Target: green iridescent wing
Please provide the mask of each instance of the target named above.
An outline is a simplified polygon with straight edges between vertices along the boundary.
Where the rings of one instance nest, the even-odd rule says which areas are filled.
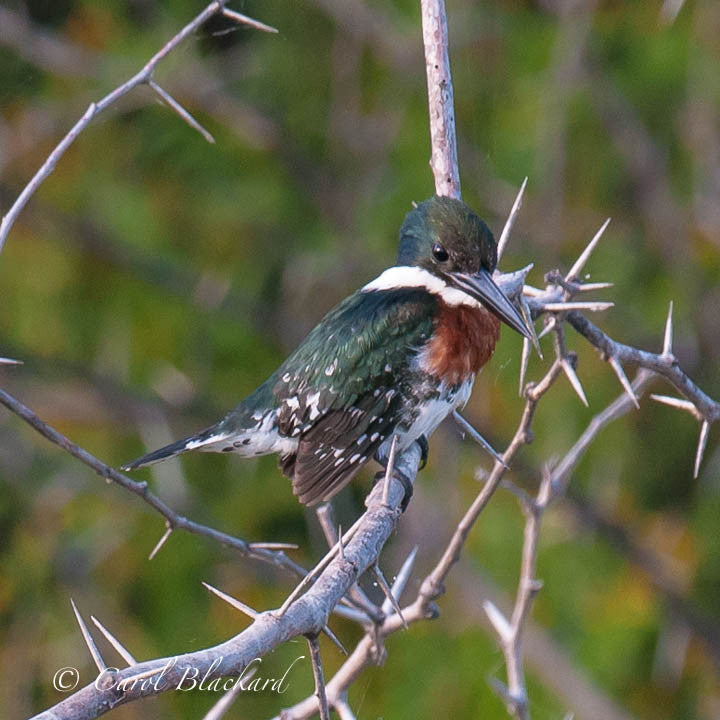
[[[329,313],[275,374],[273,391],[278,409],[278,429],[282,435],[299,439],[296,454],[281,457],[280,466],[292,480],[294,492],[303,504],[313,504],[330,498],[342,488],[374,454],[392,431],[403,408],[402,384],[409,376],[409,362],[414,350],[421,346],[431,333],[435,302],[434,298],[422,290],[391,290],[354,294]]]

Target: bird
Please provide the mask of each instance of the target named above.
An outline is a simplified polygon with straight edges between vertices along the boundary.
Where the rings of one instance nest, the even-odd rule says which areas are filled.
[[[462,200],[435,195],[408,211],[399,233],[398,262],[331,309],[271,376],[216,424],[128,463],[121,469],[129,471],[191,451],[234,453],[246,457],[276,453],[281,471],[290,478],[293,492],[301,504],[309,506],[330,500],[373,458],[386,467],[394,437],[398,454],[418,441],[427,459],[427,439],[446,416],[468,402],[476,375],[490,358],[499,339],[501,321],[527,338],[531,335],[520,313],[491,277],[497,265],[497,245],[490,229]],[[413,487],[405,480],[405,507]]]

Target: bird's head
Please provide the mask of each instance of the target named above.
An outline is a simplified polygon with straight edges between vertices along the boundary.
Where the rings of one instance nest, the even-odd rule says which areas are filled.
[[[398,265],[416,267],[428,272],[447,286],[448,290],[457,290],[478,301],[508,325],[524,336],[529,337],[529,331],[521,315],[491,278],[497,264],[497,246],[492,233],[485,223],[464,203],[454,198],[435,196],[418,205],[408,213],[400,230],[400,244],[398,256]]]

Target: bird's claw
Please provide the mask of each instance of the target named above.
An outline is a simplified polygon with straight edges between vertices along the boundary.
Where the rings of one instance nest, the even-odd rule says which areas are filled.
[[[426,466],[428,458],[429,452],[429,445],[427,437],[423,434],[416,440],[421,450],[421,457],[419,466],[417,471],[423,470]]]
[[[404,491],[404,496],[400,506],[401,513],[404,513],[407,508],[414,491],[413,484],[411,480],[396,468],[394,471],[394,476],[399,480],[403,487]],[[383,470],[376,473],[373,482],[373,487],[379,482],[384,480],[386,474],[386,470]]]

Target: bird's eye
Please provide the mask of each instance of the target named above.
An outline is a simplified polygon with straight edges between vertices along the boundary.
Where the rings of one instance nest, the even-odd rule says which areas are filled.
[[[449,256],[447,250],[440,244],[437,243],[433,245],[432,252],[435,259],[440,262],[444,262],[448,260]]]

